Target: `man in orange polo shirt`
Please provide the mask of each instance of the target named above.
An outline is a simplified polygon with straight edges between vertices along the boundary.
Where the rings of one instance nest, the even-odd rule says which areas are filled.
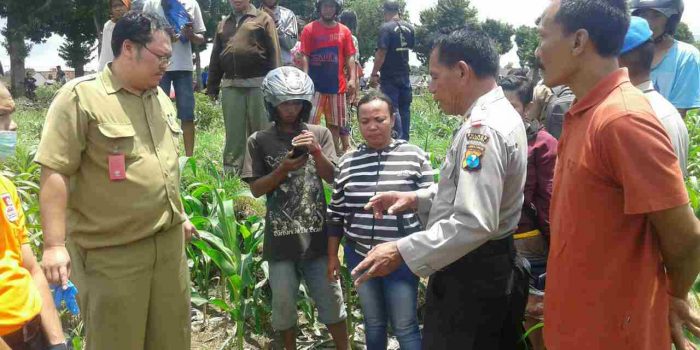
[[[683,336],[683,327],[696,333],[699,319],[688,304],[688,292],[700,269],[700,224],[693,214],[678,163],[669,139],[643,94],[630,83],[627,70],[619,68],[617,60],[629,22],[625,0],[554,0],[543,14],[539,29],[541,41],[537,54],[543,69],[544,83],[549,86],[568,85],[578,98],[566,116],[558,152],[550,214],[551,234],[545,314],[545,343],[548,350],[606,349],[666,350],[671,348],[672,335],[677,349],[692,349]]]
[[[28,241],[24,215],[16,189],[10,180],[0,174],[0,349],[27,350],[42,349],[67,349],[61,326],[45,276],[33,253]],[[14,151],[14,144],[12,140],[16,140],[16,126],[11,120],[10,116],[14,109],[14,103],[8,90],[0,82],[0,162]]]

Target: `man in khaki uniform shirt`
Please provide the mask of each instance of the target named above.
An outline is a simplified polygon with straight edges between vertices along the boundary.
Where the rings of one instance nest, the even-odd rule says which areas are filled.
[[[70,82],[59,91],[48,112],[41,142],[35,159],[42,167],[40,203],[45,245],[43,259],[44,270],[50,282],[65,285],[70,275],[79,290],[79,301],[86,328],[88,350],[129,349],[190,349],[189,277],[184,250],[184,240],[193,230],[183,211],[179,191],[178,142],[181,131],[175,119],[176,113],[168,97],[157,86],[170,61],[171,49],[170,39],[157,20],[149,15],[130,12],[115,25],[112,42],[115,59],[103,72]]]

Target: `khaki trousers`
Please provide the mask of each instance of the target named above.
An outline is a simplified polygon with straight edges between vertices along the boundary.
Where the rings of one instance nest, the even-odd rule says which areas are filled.
[[[84,249],[69,240],[68,247],[72,262],[71,278],[79,291],[78,300],[86,331],[86,350],[138,350],[142,349],[163,350],[190,349],[190,304],[189,273],[186,261],[182,225],[176,226],[150,237],[125,245],[94,249]]]

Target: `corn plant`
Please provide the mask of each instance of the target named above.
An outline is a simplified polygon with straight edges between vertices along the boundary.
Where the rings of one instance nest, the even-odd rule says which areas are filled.
[[[35,253],[38,254],[43,246],[43,241],[41,235],[41,229],[39,207],[39,188],[40,166],[32,161],[36,150],[20,146],[16,151],[15,156],[8,159],[2,164],[1,174],[11,180],[15,186],[22,202],[22,208],[25,214],[26,220],[26,224],[29,234],[29,241]]]
[[[259,253],[264,236],[262,219],[254,215],[242,221],[237,220],[233,202],[239,197],[248,195],[244,193],[229,194],[223,189],[225,180],[211,164],[200,169],[193,158],[181,161],[181,169],[188,169],[195,178],[201,179],[203,171],[210,179],[205,182],[192,182],[182,192],[183,205],[191,221],[199,231],[199,237],[193,240],[190,249],[191,266],[199,268],[193,275],[201,297],[212,305],[227,313],[235,324],[235,343],[238,349],[243,348],[247,319],[254,318],[257,332],[262,332],[262,327],[269,314],[265,299],[261,291],[267,280],[268,273]],[[211,263],[216,266],[227,295],[219,298],[210,298],[208,294],[212,278]]]

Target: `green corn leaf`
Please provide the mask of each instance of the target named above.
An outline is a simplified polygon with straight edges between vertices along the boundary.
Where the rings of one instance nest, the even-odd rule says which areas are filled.
[[[207,301],[212,305],[218,308],[222,311],[226,312],[230,312],[232,308],[225,302],[227,301],[217,298]]]
[[[222,272],[226,276],[235,276],[237,272],[234,266],[228,257],[222,252],[215,249],[210,246],[204,241],[199,239],[195,239],[191,241],[193,245],[194,245],[211,258],[212,260]]]

